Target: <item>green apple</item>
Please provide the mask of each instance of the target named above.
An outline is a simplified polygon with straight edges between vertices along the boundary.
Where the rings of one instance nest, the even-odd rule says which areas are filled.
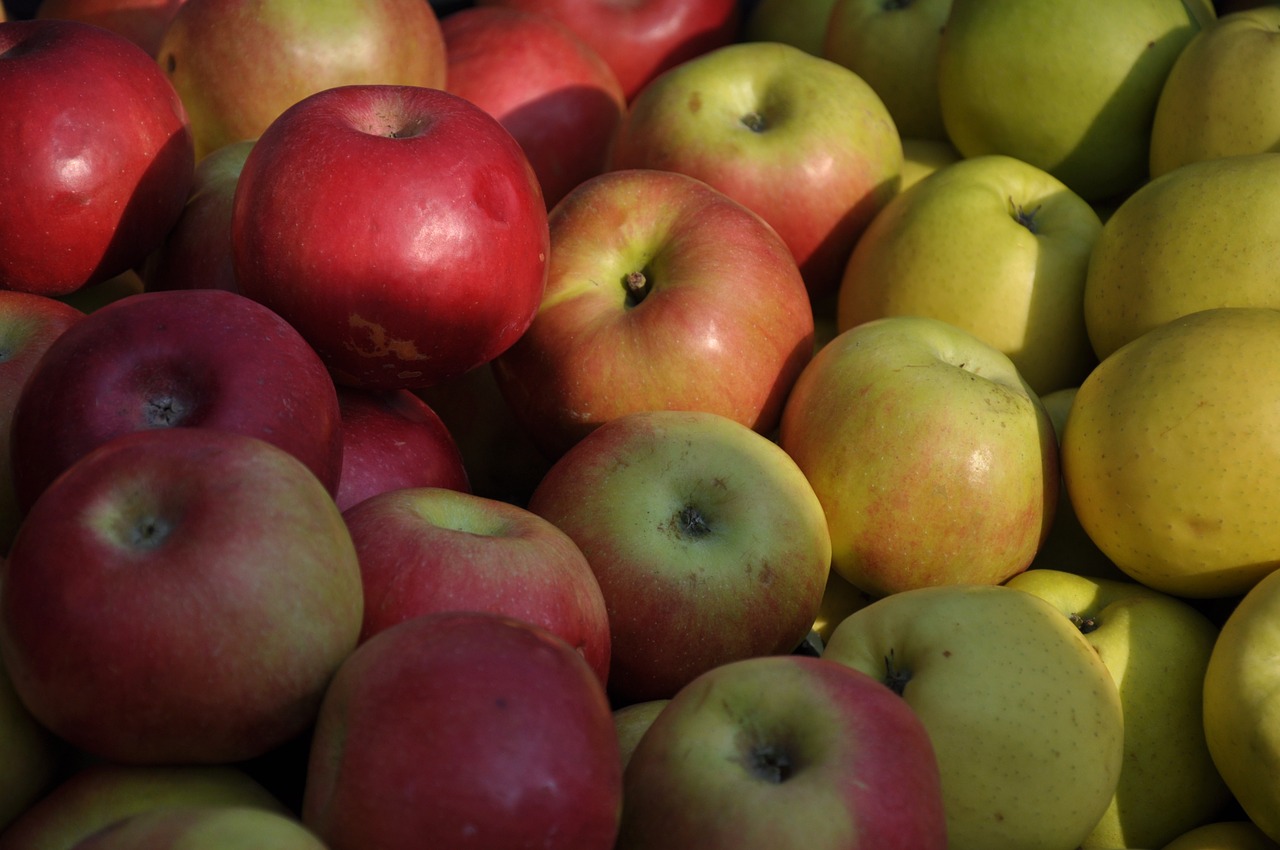
[[[783,412],[778,441],[804,472],[824,509],[832,542],[832,568],[865,593],[880,597],[909,588],[952,583],[1000,583],[1029,565],[1052,520],[1060,485],[1056,440],[1047,411],[1006,355],[969,333],[935,318],[901,316],[874,320],[844,331],[818,351],[795,383]]]
[[[1280,26],[1280,5],[1269,4],[1225,15],[1196,35],[1179,54],[1167,77],[1154,113],[1148,166],[1152,177],[1160,176],[1186,163],[1221,157],[1277,150],[1280,126],[1280,52],[1276,46],[1276,33]]]
[[[1078,518],[1087,535],[1128,576],[1155,589],[1185,597],[1225,597],[1241,594],[1280,565],[1280,525],[1276,524],[1274,506],[1280,502],[1280,434],[1275,427],[1275,403],[1280,394],[1280,310],[1228,306],[1189,314],[1145,333],[1103,360],[1078,389],[1062,436],[1061,461],[1066,487]]]
[[[998,153],[1018,157],[1051,173],[1089,201],[1127,193],[1146,180],[1152,114],[1172,63],[1212,11],[1180,0],[955,0],[938,51],[938,86],[942,117],[950,139],[965,156]]]
[[[1164,846],[1161,850],[1280,850],[1280,844],[1270,838],[1252,822],[1245,820],[1226,820],[1206,824],[1190,830]]]
[[[1203,679],[1219,628],[1188,602],[1128,580],[1094,579],[1059,570],[1034,568],[1012,578],[1006,585],[1042,597],[1079,628],[1109,670],[1119,692],[1124,719],[1124,759],[1116,791],[1106,811],[1082,845],[1087,850],[1107,848],[1159,848],[1190,829],[1211,821],[1229,800],[1230,794],[1210,755],[1203,720]]]
[[[224,805],[202,805],[149,810],[121,820],[75,844],[73,850],[213,850],[256,850],[267,847],[277,850],[328,850],[325,844],[293,815],[246,806]]]
[[[875,676],[899,692],[926,726],[938,759],[947,818],[949,850],[1076,850],[1102,816],[1119,782],[1123,757],[1124,721],[1119,693],[1105,665],[1080,631],[1045,599],[1001,585],[953,585],[907,590],[878,600],[845,619],[835,630],[823,656]]]
[[[640,740],[654,720],[670,701],[669,697],[625,704],[613,710],[613,715],[624,769]]]
[[[904,137],[902,141],[904,157],[899,191],[903,191],[944,166],[957,162],[962,158],[959,153],[950,142],[945,140]]]
[[[1125,199],[1105,222],[1089,263],[1084,292],[1084,314],[1089,337],[1097,357],[1105,358],[1125,343],[1174,318],[1202,309],[1230,306],[1280,307],[1280,298],[1275,285],[1275,270],[1280,261],[1280,205],[1275,204],[1273,187],[1280,178],[1280,153],[1262,153],[1198,161],[1153,179]]]
[[[0,833],[55,782],[64,748],[61,742],[35,719],[20,700],[4,668],[0,664]]]
[[[969,331],[1007,355],[1037,394],[1078,384],[1096,363],[1084,321],[1083,294],[1090,254],[1103,224],[1090,204],[1046,171],[1009,156],[992,154],[967,158],[947,166],[893,199],[871,223],[850,254],[839,289],[837,319],[841,330],[883,316],[907,315],[930,316]]]
[[[743,40],[780,42],[799,48],[813,55],[821,55],[831,9],[837,0],[758,0],[751,8],[743,25]]]
[[[873,601],[874,597],[861,590],[836,571],[831,569],[828,576],[825,592],[812,628],[818,639],[825,645],[836,627],[848,616]]]
[[[939,42],[950,12],[952,0],[836,0],[827,24],[821,55],[854,71],[877,91],[903,137],[948,140],[942,117],[937,84],[937,62]]]

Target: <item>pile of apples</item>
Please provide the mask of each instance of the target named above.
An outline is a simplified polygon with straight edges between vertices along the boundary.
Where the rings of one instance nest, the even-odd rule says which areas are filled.
[[[39,0],[0,8],[0,196],[0,850],[411,850],[430,848],[597,850],[1280,850],[1280,519],[1280,302],[1273,279],[1280,260],[1280,6],[1242,0],[475,0]]]

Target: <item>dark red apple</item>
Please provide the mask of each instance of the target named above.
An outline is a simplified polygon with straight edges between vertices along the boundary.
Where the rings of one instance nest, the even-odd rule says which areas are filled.
[[[172,18],[184,0],[40,0],[35,12],[38,19],[56,19],[76,20],[96,25],[113,31],[129,39],[152,56],[157,55],[161,39]]]

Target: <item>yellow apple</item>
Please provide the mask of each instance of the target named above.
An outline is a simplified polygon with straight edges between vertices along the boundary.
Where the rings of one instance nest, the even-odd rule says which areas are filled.
[[[791,45],[813,55],[821,56],[831,10],[836,0],[759,0],[751,7],[743,26],[743,41],[772,41]]]
[[[875,598],[861,590],[838,573],[833,570],[829,572],[823,599],[813,626],[814,631],[825,647],[835,629],[847,616],[871,603]]]
[[[1206,824],[1188,831],[1164,846],[1161,850],[1280,850],[1280,845],[1266,836],[1255,824],[1246,820],[1230,820]]]
[[[945,166],[959,161],[961,157],[959,153],[949,141],[942,140],[904,137],[902,141],[904,158],[902,168],[899,192],[903,191],[923,178]]]
[[[670,698],[659,698],[623,705],[613,710],[613,717],[624,769],[640,740],[659,713],[670,702]]]

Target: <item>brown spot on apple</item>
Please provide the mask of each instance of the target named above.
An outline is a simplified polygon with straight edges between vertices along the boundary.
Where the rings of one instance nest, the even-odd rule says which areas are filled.
[[[364,357],[374,358],[392,356],[405,361],[425,360],[428,356],[418,351],[415,340],[397,339],[391,336],[382,325],[364,318],[355,313],[349,317],[349,327],[357,331],[363,331],[367,337],[367,344],[363,346],[354,341],[347,344],[347,348],[356,352]]]
[[[688,108],[690,112],[695,114],[700,111],[702,105],[701,101],[700,92],[694,91],[690,96],[688,102]]]

